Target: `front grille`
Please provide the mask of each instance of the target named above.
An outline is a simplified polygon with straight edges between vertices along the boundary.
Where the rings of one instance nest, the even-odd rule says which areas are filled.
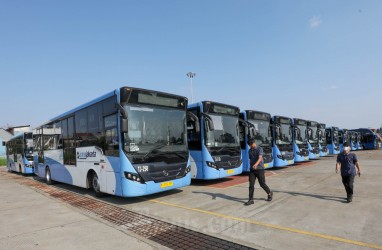
[[[220,156],[220,161],[215,161],[215,165],[216,165],[218,169],[230,169],[240,167],[240,166],[242,162],[240,156],[232,157],[234,156]],[[215,155],[214,157],[216,157]]]
[[[168,181],[181,178],[185,176],[186,172],[187,163],[165,164],[167,163],[151,163],[149,164],[145,164],[145,166],[148,166],[149,171],[145,172],[138,172],[137,170],[138,173],[146,183],[148,181],[153,181],[156,183],[161,182]],[[141,166],[141,164],[136,164],[138,165],[134,165],[135,169],[138,170],[138,166]]]

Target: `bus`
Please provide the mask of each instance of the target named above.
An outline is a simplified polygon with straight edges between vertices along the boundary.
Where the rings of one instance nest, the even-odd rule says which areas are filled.
[[[308,141],[307,132],[307,121],[302,119],[294,118],[293,121],[293,138],[294,158],[294,162],[301,162],[308,161],[309,159]]]
[[[326,156],[329,154],[329,150],[327,145],[326,134],[326,124],[320,123],[318,123],[318,131],[319,143],[320,157]]]
[[[279,116],[273,116],[271,121],[272,123],[272,127],[273,149],[274,163],[274,167],[282,167],[294,164],[294,152],[293,148],[292,127],[292,119],[287,117]]]
[[[338,134],[339,138],[339,142],[340,152],[344,151],[343,150],[343,144],[345,143],[349,143],[350,146],[350,137],[347,129],[339,129]]]
[[[334,155],[336,155],[340,153],[339,140],[338,129],[339,131],[338,127],[330,127],[326,128],[326,140],[329,151],[329,154]]]
[[[307,121],[307,129],[308,141],[309,159],[316,159],[320,157],[319,137],[319,133],[318,123],[314,121]]]
[[[189,154],[187,146],[187,98],[180,96],[151,90],[129,87],[122,87],[62,114],[35,128],[33,134],[35,158],[35,174],[46,179],[47,184],[52,184],[56,181],[84,188],[92,188],[97,198],[106,194],[124,197],[130,197],[143,196],[189,185],[191,180]]]
[[[257,145],[262,147],[264,152],[263,157],[264,164],[264,168],[272,168],[274,160],[272,149],[272,145],[271,126],[270,122],[271,120],[271,115],[268,113],[258,111],[250,110],[246,110],[241,112],[239,116],[242,121],[240,133],[241,148],[243,165],[243,172],[249,172],[250,170],[249,158],[248,153],[250,148],[248,144],[248,140],[251,136],[251,132],[250,128],[254,128],[254,132],[252,132],[255,139]],[[248,128],[246,130],[246,124]]]
[[[350,141],[351,150],[353,151],[357,150],[358,146],[357,145],[357,132],[353,131],[348,130],[350,131],[348,131],[349,135]]]
[[[33,147],[33,140],[31,132],[23,132],[14,136],[6,143],[7,157],[7,168],[9,172],[18,172],[22,174],[34,174]]]
[[[370,129],[366,128],[358,128],[360,129],[355,129],[351,131],[355,131],[361,134],[361,147],[364,149],[378,149],[379,147],[378,138],[376,134]]]
[[[242,167],[241,150],[239,136],[239,108],[234,106],[224,104],[210,101],[202,101],[188,105],[188,111],[198,118],[188,122],[188,142],[191,158],[191,177],[194,179],[200,179],[207,180],[223,178],[228,176],[237,175],[242,173]],[[200,126],[200,132],[195,131],[194,128]]]

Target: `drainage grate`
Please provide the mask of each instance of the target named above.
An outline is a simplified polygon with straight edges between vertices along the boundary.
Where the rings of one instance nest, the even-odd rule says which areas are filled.
[[[21,184],[33,187],[42,191],[53,197],[71,205],[84,211],[98,216],[103,219],[139,235],[172,249],[254,249],[249,247],[231,242],[188,229],[143,215],[91,198],[87,197],[53,186],[49,186],[44,183],[28,178],[23,177],[19,175],[10,174],[2,171],[2,175],[8,176],[16,180]]]

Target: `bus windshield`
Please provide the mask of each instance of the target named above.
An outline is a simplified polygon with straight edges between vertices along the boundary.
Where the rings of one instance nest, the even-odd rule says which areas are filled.
[[[317,127],[313,126],[315,127],[309,127],[310,129],[308,131],[308,135],[309,143],[318,143],[318,135],[319,131]]]
[[[320,136],[319,137],[319,143],[322,144],[326,144],[326,135],[325,137],[326,133],[326,131],[323,127],[322,129],[319,129]]]
[[[307,128],[306,126],[298,125],[297,124],[295,131],[295,136],[296,134],[295,138],[296,144],[303,144],[307,142],[306,134]]]
[[[290,124],[280,124],[279,131],[279,133],[276,133],[276,144],[290,144],[292,143],[292,139],[291,128]]]
[[[270,123],[269,121],[261,120],[252,120],[252,119],[248,121],[253,124],[255,126],[256,134],[255,136],[256,144],[260,146],[263,145],[271,145],[272,138],[269,133]]]
[[[32,154],[33,152],[33,139],[26,139],[25,142],[25,153],[28,154]]]
[[[239,146],[238,123],[238,117],[233,116],[221,115],[214,115],[210,114],[214,126],[214,130],[210,131],[206,130],[205,137],[205,145],[208,147],[234,147]]]
[[[185,126],[186,113],[184,110],[172,109],[155,107],[135,106],[125,104],[124,108],[128,118],[128,132],[123,135],[123,140],[124,144],[123,148],[132,164],[163,161],[170,163],[183,162],[188,157],[188,153],[186,141],[186,124]]]
[[[333,131],[333,144],[337,145],[339,141],[339,136],[338,131]]]

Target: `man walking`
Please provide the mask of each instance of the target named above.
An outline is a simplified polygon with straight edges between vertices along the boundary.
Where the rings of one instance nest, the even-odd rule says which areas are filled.
[[[249,200],[244,204],[247,206],[253,204],[254,204],[253,198],[255,182],[255,181],[257,177],[260,185],[268,195],[267,201],[271,201],[273,197],[273,193],[266,184],[265,181],[264,167],[263,158],[263,149],[259,146],[256,145],[256,142],[254,138],[250,138],[252,139],[249,139],[248,144],[250,146],[249,155],[250,162],[249,185]]]
[[[358,174],[359,178],[361,174],[359,163],[356,154],[352,153],[350,153],[350,147],[349,145],[346,141],[343,146],[343,152],[342,152],[337,156],[336,171],[337,174],[340,168],[341,170],[342,181],[346,191],[347,195],[347,201],[348,203],[352,202],[353,192],[354,187],[353,185],[355,176]]]

